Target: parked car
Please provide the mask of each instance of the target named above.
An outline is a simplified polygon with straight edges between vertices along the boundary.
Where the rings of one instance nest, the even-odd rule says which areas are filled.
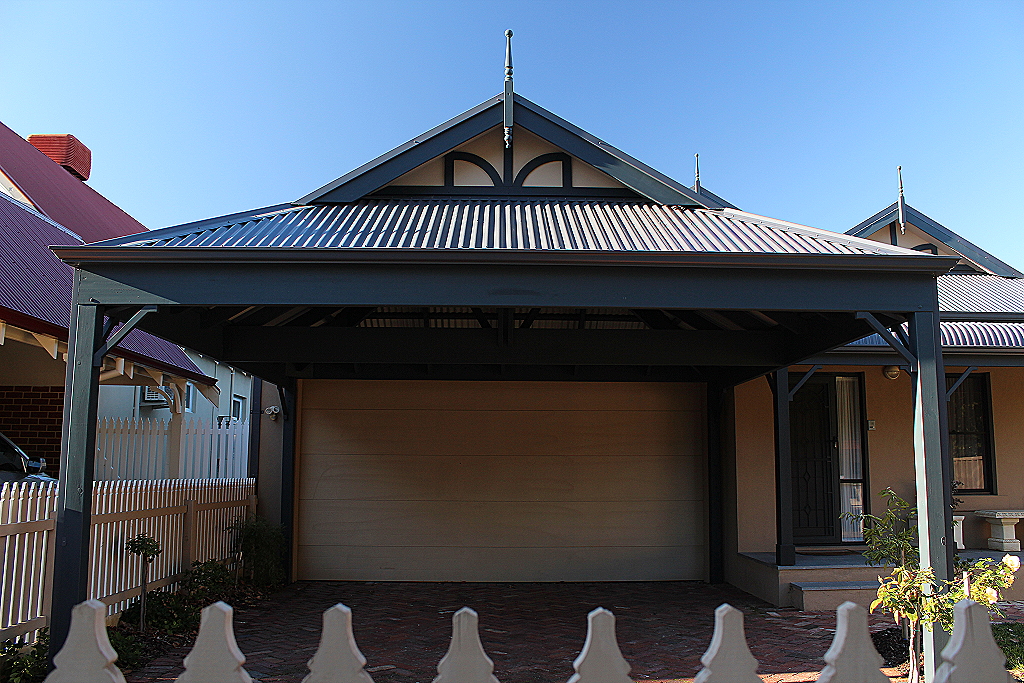
[[[4,435],[0,433],[0,484],[7,482],[56,482],[57,480],[45,474],[46,461],[43,457],[36,461],[31,460],[24,451]]]

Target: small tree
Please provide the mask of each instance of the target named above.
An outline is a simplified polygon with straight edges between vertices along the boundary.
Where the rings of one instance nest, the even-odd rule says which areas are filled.
[[[949,633],[953,630],[953,608],[958,601],[966,597],[988,606],[991,611],[1000,613],[996,604],[1002,589],[1011,585],[1021,562],[1015,556],[1005,555],[1000,562],[985,558],[971,563],[958,561],[957,565],[963,574],[963,581],[937,581],[931,568],[921,568],[912,519],[916,518],[916,508],[905,501],[888,487],[879,494],[887,498],[886,512],[882,516],[845,514],[849,518],[860,520],[864,525],[864,539],[869,548],[863,553],[871,566],[894,566],[891,576],[879,580],[877,599],[870,605],[873,612],[878,606],[892,613],[897,624],[905,626],[908,632],[908,652],[911,665],[907,683],[918,683],[920,679],[919,669],[921,637],[924,629],[931,630],[937,624]]]
[[[140,631],[145,631],[146,600],[148,589],[148,576],[149,566],[158,555],[162,553],[162,548],[157,540],[145,533],[140,533],[126,543],[125,548],[127,552],[141,557],[142,589],[140,600],[140,617],[139,621]]]

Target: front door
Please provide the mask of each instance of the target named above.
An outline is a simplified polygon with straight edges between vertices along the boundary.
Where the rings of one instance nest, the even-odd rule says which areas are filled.
[[[860,382],[858,376],[814,375],[795,394],[790,407],[793,498],[793,531],[795,544],[827,544],[862,541],[862,526],[857,522],[842,513],[859,514],[863,512],[864,475],[863,422],[861,415]]]

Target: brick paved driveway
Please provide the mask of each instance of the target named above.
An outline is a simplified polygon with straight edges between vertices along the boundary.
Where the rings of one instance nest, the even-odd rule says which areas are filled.
[[[501,683],[555,683],[566,681],[573,672],[571,664],[585,641],[587,612],[600,605],[616,614],[618,639],[624,656],[632,665],[631,677],[638,681],[686,680],[695,675],[712,634],[714,608],[726,601],[746,613],[746,633],[764,679],[773,683],[814,681],[833,634],[835,614],[775,608],[734,588],[691,582],[626,583],[537,583],[515,584],[303,582],[292,584],[257,607],[239,611],[234,617],[238,645],[247,658],[246,668],[255,679],[264,683],[299,683],[307,671],[304,665],[317,649],[322,611],[340,601],[352,608],[355,636],[375,683],[429,683],[436,674],[436,665],[448,647],[453,612],[466,605],[480,613],[481,640],[495,664],[495,675]],[[129,683],[174,680],[186,651],[177,651],[159,659],[129,677]],[[873,627],[888,626],[887,618],[872,616]]]

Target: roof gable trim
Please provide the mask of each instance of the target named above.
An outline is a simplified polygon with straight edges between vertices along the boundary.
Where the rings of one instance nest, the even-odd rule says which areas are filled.
[[[992,274],[1004,277],[1024,277],[1024,273],[1016,269],[960,236],[908,204],[904,204],[906,220],[914,226],[952,250],[960,254],[979,268]],[[847,231],[846,234],[858,237],[865,237],[890,224],[898,219],[898,204],[894,203]]]
[[[708,208],[723,208],[729,205],[716,197],[698,193],[651,168],[519,95],[514,95],[516,124],[598,169],[643,196],[663,204]],[[503,122],[503,97],[499,95],[371,161],[296,201],[296,205],[351,202],[373,193],[404,174],[433,159],[437,158]]]

